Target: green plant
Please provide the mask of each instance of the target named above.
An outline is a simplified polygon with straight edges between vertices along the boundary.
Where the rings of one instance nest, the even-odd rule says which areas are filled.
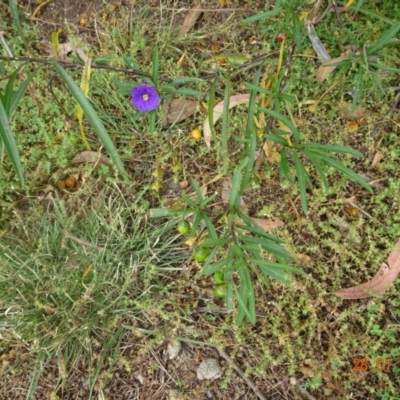
[[[0,92],[0,151],[1,159],[3,159],[4,151],[4,147],[7,152],[21,184],[22,186],[24,183],[23,172],[18,147],[10,127],[10,121],[15,111],[22,96],[26,90],[30,81],[34,77],[35,72],[31,73],[20,85],[18,89],[14,90],[14,84],[21,70],[21,67],[12,73],[3,92]]]
[[[243,184],[244,172],[250,159],[245,158],[235,171],[232,180],[229,202],[225,210],[216,213],[207,207],[214,200],[216,195],[204,198],[197,183],[192,179],[192,185],[198,198],[196,202],[182,192],[181,196],[187,207],[179,209],[153,209],[151,214],[153,218],[172,216],[188,216],[193,213],[195,217],[191,230],[188,235],[198,234],[198,245],[202,251],[200,261],[204,261],[201,274],[214,274],[219,272],[218,279],[223,279],[224,291],[218,290],[218,294],[225,293],[225,302],[228,309],[234,309],[233,299],[237,298],[237,323],[241,324],[245,317],[253,324],[256,320],[256,304],[252,276],[255,276],[268,287],[270,277],[286,284],[290,283],[290,273],[304,273],[300,269],[290,266],[287,262],[293,259],[292,255],[280,244],[280,240],[268,234],[251,219],[240,210],[241,187],[247,187]],[[205,224],[207,234],[199,231],[201,223]],[[211,249],[207,259],[205,259],[203,249]],[[264,260],[272,256],[277,260]],[[238,282],[234,277],[239,277]]]

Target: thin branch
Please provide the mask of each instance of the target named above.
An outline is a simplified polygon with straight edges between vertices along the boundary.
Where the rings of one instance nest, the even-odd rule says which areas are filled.
[[[225,359],[235,370],[246,383],[254,392],[258,398],[258,399],[262,400],[266,400],[266,398],[258,389],[254,382],[247,378],[239,366],[237,366],[235,362],[222,350],[220,348],[216,347],[221,357]]]

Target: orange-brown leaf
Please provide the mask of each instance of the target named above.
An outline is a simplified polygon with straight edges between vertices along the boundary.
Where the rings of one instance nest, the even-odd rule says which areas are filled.
[[[400,238],[394,249],[390,254],[387,263],[383,262],[378,272],[371,281],[352,287],[338,290],[340,291],[333,292],[334,295],[346,299],[359,299],[371,297],[372,295],[382,293],[397,277],[400,271]]]

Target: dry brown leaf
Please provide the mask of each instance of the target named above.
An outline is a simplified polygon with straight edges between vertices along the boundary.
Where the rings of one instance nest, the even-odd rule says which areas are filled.
[[[188,12],[181,28],[179,32],[179,37],[181,37],[188,33],[189,31],[194,25],[202,13],[201,8],[201,3],[194,8],[188,11]]]
[[[377,151],[374,157],[372,162],[371,167],[375,167],[383,158],[384,156],[382,152],[378,151]]]
[[[391,283],[396,279],[400,271],[400,238],[394,249],[390,254],[387,263],[383,262],[378,272],[371,281],[353,287],[342,289],[341,290],[331,293],[344,299],[361,299],[370,297],[374,294],[382,293],[387,287]]]
[[[322,82],[338,67],[335,65],[330,65],[344,60],[348,58],[348,55],[342,55],[342,56],[332,59],[329,60],[321,64],[316,73],[316,78],[318,82]]]
[[[343,101],[338,103],[342,118],[343,118],[347,120],[353,120],[357,121],[362,119],[366,117],[366,115],[370,113],[366,108],[362,107],[358,107],[353,110],[352,109],[352,103]]]
[[[169,124],[182,121],[194,114],[198,108],[198,102],[194,100],[183,100],[175,99],[168,102],[163,106],[164,111],[166,115],[162,118],[162,126],[165,127]]]
[[[284,226],[284,222],[276,218],[265,219],[261,218],[249,217],[255,222],[263,229],[267,232],[270,232],[280,227]]]
[[[300,262],[306,264],[304,263],[309,263],[311,261],[311,257],[306,254],[302,253],[293,253],[294,257]]]
[[[87,163],[91,162],[96,163],[96,168],[100,168],[103,164],[104,165],[108,167],[112,170],[113,166],[111,161],[106,157],[105,156],[93,151],[81,151],[83,152],[77,154],[72,160],[71,162],[75,164],[82,163]]]

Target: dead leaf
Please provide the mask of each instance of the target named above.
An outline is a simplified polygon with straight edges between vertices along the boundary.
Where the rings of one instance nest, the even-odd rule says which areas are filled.
[[[342,55],[342,56],[332,59],[329,60],[321,64],[317,70],[316,74],[316,78],[318,82],[323,82],[337,67],[337,65],[330,65],[336,63],[337,63],[344,60],[348,58],[348,55]]]
[[[165,127],[169,124],[180,122],[184,120],[192,115],[197,111],[198,107],[198,102],[194,100],[183,100],[175,99],[164,104],[163,108],[165,115],[162,120],[162,126]]]
[[[378,151],[377,151],[374,157],[372,162],[371,167],[375,167],[383,158],[384,156],[382,152]]]
[[[400,238],[394,249],[390,254],[387,263],[383,262],[378,272],[371,281],[353,287],[342,289],[341,290],[331,293],[344,299],[360,299],[372,297],[372,295],[382,293],[388,286],[391,283],[396,279],[400,271]]]
[[[92,162],[96,164],[96,169],[102,167],[100,166],[104,165],[108,167],[112,170],[113,166],[111,161],[106,157],[94,151],[82,151],[82,152],[78,154],[72,159],[71,163],[77,164],[80,163],[88,163]]]
[[[280,227],[284,226],[284,222],[276,218],[265,219],[261,218],[250,217],[251,219],[267,232],[271,232],[271,231]]]
[[[296,259],[300,262],[305,264],[310,262],[311,261],[311,257],[306,254],[302,253],[292,253]]]
[[[179,37],[181,37],[188,33],[202,13],[201,8],[201,3],[194,8],[188,11],[188,12],[181,28],[179,32]]]
[[[229,110],[239,104],[248,104],[250,98],[250,94],[241,94],[235,95],[230,97],[229,102]],[[203,129],[203,134],[207,148],[211,148],[211,128],[209,119],[207,117],[204,122]],[[215,106],[213,112],[213,124],[215,124],[222,115],[224,106],[224,100]]]
[[[362,107],[358,107],[353,110],[352,107],[352,103],[343,101],[338,104],[343,119],[349,120],[353,120],[357,121],[362,119],[366,117],[367,113],[370,113],[366,108]]]

